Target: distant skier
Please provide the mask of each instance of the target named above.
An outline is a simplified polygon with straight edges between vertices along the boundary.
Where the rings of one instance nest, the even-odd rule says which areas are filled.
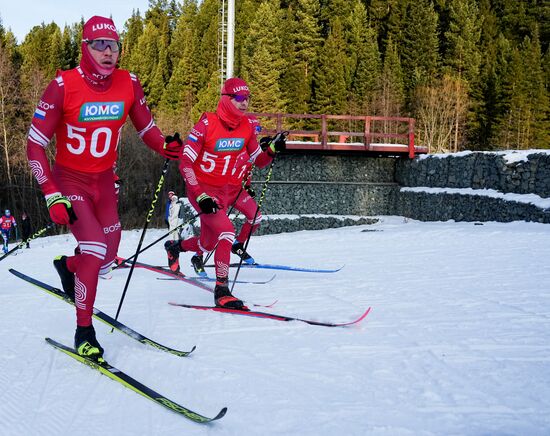
[[[178,201],[178,197],[176,195],[172,195],[170,199],[169,216],[168,215],[169,230],[171,231],[176,229],[180,223],[179,220],[179,214],[181,205]],[[174,240],[179,240],[179,231],[173,231],[170,237]]]
[[[235,229],[226,214],[228,209],[235,201],[241,189],[241,181],[250,162],[262,168],[270,163],[277,152],[283,150],[285,146],[284,140],[270,146],[263,152],[258,144],[255,129],[256,121],[245,115],[249,105],[250,91],[245,81],[239,78],[229,78],[223,85],[220,99],[215,113],[204,113],[199,121],[193,128],[188,136],[179,165],[180,172],[186,184],[188,199],[196,210],[200,212],[201,232],[200,237],[193,237],[183,241],[168,241],[164,244],[168,254],[169,265],[173,271],[179,270],[179,252],[184,251],[211,251],[215,249],[214,258],[216,272],[215,303],[219,306],[237,309],[246,309],[242,301],[232,295],[228,286],[230,255],[235,236]]]
[[[32,227],[30,218],[26,211],[25,210],[22,214],[21,221],[22,237],[22,241],[27,241],[26,244],[26,248],[30,248],[30,244],[28,241],[31,235],[32,231]]]
[[[167,227],[169,228],[169,214],[171,203],[171,199],[173,195],[175,195],[174,191],[169,191],[167,195],[167,200],[165,208],[164,221]]]
[[[77,324],[74,345],[79,354],[101,360],[104,351],[97,340],[92,323],[93,305],[95,300],[99,273],[109,269],[115,257],[121,237],[121,227],[118,215],[113,170],[120,144],[120,133],[128,116],[142,139],[148,147],[166,158],[178,160],[182,145],[178,134],[165,137],[155,124],[146,102],[141,84],[136,76],[125,70],[116,68],[121,47],[118,33],[111,18],[94,16],[85,23],[82,30],[81,59],[78,68],[60,72],[48,85],[35,110],[27,141],[27,154],[32,171],[44,194],[51,218],[56,224],[69,226],[78,243],[80,253],[73,256],[60,256],[54,260],[54,265],[60,275],[64,291],[75,301]],[[45,149],[55,134],[56,138],[55,163],[51,169]]]
[[[15,218],[11,214],[10,210],[6,209],[4,215],[0,219],[0,230],[2,235],[3,241],[3,252],[8,254],[8,244],[11,233],[12,228],[15,228],[17,225]]]

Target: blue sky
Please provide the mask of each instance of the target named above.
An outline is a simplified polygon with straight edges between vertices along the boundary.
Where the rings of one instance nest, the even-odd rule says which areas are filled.
[[[55,21],[62,29],[65,24],[77,23],[83,16],[85,20],[94,15],[111,16],[120,32],[125,22],[131,15],[133,9],[139,9],[142,16],[148,8],[149,0],[73,0],[69,1],[61,0],[0,0],[0,15],[4,28],[11,29],[20,44],[26,35],[34,26],[40,25],[43,21],[46,25]]]

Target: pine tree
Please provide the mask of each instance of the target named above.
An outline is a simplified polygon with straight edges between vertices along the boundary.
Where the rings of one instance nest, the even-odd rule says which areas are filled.
[[[53,34],[59,31],[59,27],[54,23],[46,25],[43,23],[39,26],[34,26],[26,36],[24,41],[21,45],[20,48],[24,58],[23,72],[26,74],[30,73],[32,69],[38,69],[49,78],[53,78],[55,71],[52,66],[50,57],[52,53],[51,40]]]
[[[342,24],[337,16],[332,23],[332,28],[319,55],[319,60],[314,72],[312,103],[312,107],[315,113],[324,114],[342,114],[346,106],[347,97],[344,70],[344,66],[346,59],[343,49],[344,45]]]
[[[471,88],[471,95],[476,104],[473,108],[474,114],[474,119],[470,121],[469,145],[471,149],[487,150],[491,148],[491,139],[498,114],[497,110],[499,90],[498,86],[499,82],[498,77],[500,73],[497,69],[497,57],[499,38],[505,38],[499,32],[496,16],[491,6],[491,0],[481,0],[479,8],[480,12],[480,20],[483,24],[480,36],[480,51],[483,55],[480,60],[480,69],[479,80]]]
[[[152,23],[155,27],[160,28],[164,25],[167,20],[168,12],[170,8],[170,4],[168,0],[149,0],[149,7],[145,14],[145,23]]]
[[[198,13],[195,19],[196,44],[194,48],[193,56],[197,63],[198,67],[197,73],[198,77],[199,88],[210,86],[212,74],[215,72],[220,82],[217,87],[219,91],[221,80],[219,70],[219,54],[218,35],[219,23],[218,10],[219,4],[218,0],[202,0]]]
[[[505,137],[507,133],[503,133],[502,128],[506,123],[507,115],[510,111],[511,91],[510,77],[512,77],[512,54],[513,50],[511,42],[505,38],[503,34],[499,34],[496,45],[496,50],[495,59],[491,73],[487,83],[490,84],[491,98],[486,100],[486,102],[493,101],[490,124],[491,128],[488,142],[491,148],[500,148],[505,146],[499,144],[500,139]]]
[[[267,0],[260,5],[254,19],[249,25],[248,35],[243,44],[242,57],[242,67],[241,76],[247,81],[253,96],[252,104],[255,112],[284,112],[284,103],[279,86],[279,80],[283,63],[281,41],[279,29],[283,28],[281,17],[279,0]]]
[[[175,28],[173,31],[169,49],[170,58],[174,64],[180,63],[178,62],[189,50],[189,45],[193,43],[193,36],[195,32],[194,27],[194,21],[196,18],[198,10],[197,0],[183,0],[181,8],[181,12]]]
[[[332,22],[337,17],[345,30],[349,27],[349,20],[355,5],[353,0],[320,0],[320,14],[321,34],[325,40],[328,36],[332,27]]]
[[[62,35],[60,29],[56,25],[51,34],[49,38],[48,50],[49,54],[49,58],[46,70],[45,70],[47,77],[51,78],[55,77],[56,71],[64,65],[64,59],[63,40]]]
[[[153,73],[152,79],[149,85],[148,102],[151,107],[156,107],[160,101],[164,92],[166,85],[168,82],[169,73],[168,62],[167,47],[160,43],[159,45],[158,62]]]
[[[51,67],[50,58],[50,39],[56,28],[59,29],[54,22],[46,26],[43,22],[40,26],[34,26],[26,36],[24,42],[18,47],[22,57],[21,74],[21,82],[22,92],[26,101],[29,106],[34,106],[38,101],[47,84],[55,75],[55,70]]]
[[[214,71],[211,75],[208,85],[200,90],[198,94],[198,102],[193,107],[191,114],[191,118],[194,123],[198,122],[202,113],[207,112],[213,112],[216,110],[217,104],[220,98],[220,79],[218,71]]]
[[[428,0],[419,0],[408,4],[406,15],[406,25],[403,30],[403,38],[399,43],[399,49],[405,80],[405,85],[410,97],[417,86],[429,83],[437,77],[439,57],[438,49],[439,45],[438,36],[438,17],[435,11],[432,3]]]
[[[454,0],[450,5],[450,11],[449,15],[450,19],[449,28],[445,33],[448,49],[445,55],[444,64],[449,67],[458,75],[462,77],[469,83],[473,83],[477,81],[479,74],[479,67],[481,60],[481,54],[478,47],[480,42],[482,22],[477,5],[475,0]]]
[[[544,74],[544,85],[547,92],[550,91],[550,49],[549,47],[546,51],[542,61],[542,66]]]
[[[243,75],[243,57],[242,53],[244,49],[244,42],[248,36],[250,24],[254,21],[257,11],[264,0],[244,0],[236,2],[235,21],[235,26],[234,69],[234,75],[239,77]],[[269,23],[269,28],[278,31],[274,27],[276,23]],[[225,65],[220,65],[220,70],[225,71]],[[226,59],[226,52],[222,58]],[[282,9],[280,13],[284,13]]]
[[[134,49],[138,43],[139,38],[142,36],[144,29],[144,23],[139,10],[132,10],[132,15],[126,22],[124,26],[124,30],[122,33],[122,55],[120,61],[122,68],[126,68],[131,69],[131,61]]]
[[[403,4],[403,0],[371,0],[367,2],[367,9],[370,25],[380,37],[379,41],[378,41],[381,47],[385,52],[386,41],[390,36],[394,39],[400,40],[400,30],[403,26],[404,6],[405,8],[407,3]]]
[[[541,19],[539,12],[544,12],[544,2],[540,2],[536,0],[492,0],[496,12],[500,23],[500,27],[505,37],[509,40],[519,45],[523,41],[525,36],[531,37],[537,26],[537,20]],[[539,2],[541,6],[537,5]]]
[[[458,150],[460,141],[467,135],[466,121],[468,121],[464,116],[465,104],[470,110],[473,106],[473,101],[469,98],[465,102],[465,95],[470,95],[470,90],[477,86],[479,82],[479,68],[481,60],[481,54],[478,47],[481,35],[481,20],[478,8],[475,0],[456,0],[450,4],[449,13],[449,29],[445,34],[447,51],[444,60],[445,68],[456,86],[452,87],[456,92],[454,128],[452,140],[453,144],[453,150]],[[474,119],[474,113],[469,114],[468,119]]]
[[[3,34],[0,40],[0,169],[0,181],[10,194],[10,204],[15,204],[15,185],[17,165],[26,164],[25,148],[21,146],[26,132],[25,125],[28,119],[23,110],[22,99],[18,77],[18,72],[14,63],[13,44],[15,40],[10,32]]]
[[[376,114],[383,116],[400,116],[402,112],[405,99],[405,88],[402,67],[396,47],[390,35],[386,45],[386,50],[383,63],[380,85],[380,95],[376,103]]]
[[[350,113],[366,114],[370,113],[372,102],[379,88],[381,69],[381,56],[378,48],[377,35],[373,28],[369,26],[366,10],[362,3],[358,1],[355,4],[350,20],[349,41],[347,47],[347,54],[349,69],[349,76],[346,87],[349,91]]]
[[[544,77],[542,67],[540,47],[537,34],[533,40],[527,37],[519,47],[513,50],[512,54],[509,80],[510,98],[509,109],[500,128],[500,137],[504,140],[503,145],[507,148],[549,148],[549,124],[548,117],[550,110],[548,92],[544,87]]]
[[[287,102],[287,110],[291,113],[308,113],[310,104],[313,73],[317,55],[317,50],[322,41],[320,34],[319,16],[320,10],[319,0],[297,0],[295,8],[287,11],[285,31],[286,36],[283,42],[283,54],[286,66],[281,79],[284,100]]]
[[[149,22],[145,26],[143,33],[139,38],[131,54],[125,62],[126,68],[133,72],[139,77],[145,93],[149,100],[151,90],[159,62],[159,52],[160,30],[154,26],[153,22]]]
[[[174,64],[174,70],[163,93],[159,108],[175,116],[179,116],[183,119],[189,119],[191,110],[196,98],[195,96],[198,89],[198,72],[199,66],[194,55],[195,46],[197,45],[196,37],[193,26],[197,11],[197,5],[195,0],[186,0],[182,6],[181,14],[170,45],[169,50],[171,60]]]
[[[65,26],[63,31],[62,40],[62,59],[60,67],[62,70],[66,70],[71,69],[76,67],[79,61],[80,51],[80,45],[77,41],[81,39],[78,34],[79,30],[76,26],[71,27]]]

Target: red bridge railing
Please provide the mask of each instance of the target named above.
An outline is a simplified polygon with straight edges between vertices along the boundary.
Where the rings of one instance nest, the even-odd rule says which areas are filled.
[[[287,149],[294,150],[354,151],[362,151],[383,154],[407,154],[411,158],[418,154],[428,153],[427,147],[415,145],[415,139],[414,130],[415,122],[414,118],[398,117],[364,116],[342,115],[285,114],[279,113],[250,113],[259,119],[264,133],[269,134],[285,130],[289,132],[287,143]],[[297,126],[308,126],[301,128]]]

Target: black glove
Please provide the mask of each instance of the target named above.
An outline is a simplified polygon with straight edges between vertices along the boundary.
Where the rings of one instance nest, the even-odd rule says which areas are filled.
[[[273,152],[280,152],[285,150],[286,148],[286,132],[282,132],[277,134],[271,143],[270,147]]]
[[[211,214],[216,213],[216,212],[219,208],[219,207],[212,197],[211,197],[205,193],[203,193],[196,198],[196,200],[202,212],[203,213],[207,214]]]
[[[178,160],[180,156],[183,143],[178,132],[177,132],[172,136],[170,135],[165,137],[165,142],[161,151],[161,154],[165,157],[172,160]]]
[[[273,156],[277,153],[286,150],[286,138],[287,132],[279,132],[274,137],[268,136],[260,139],[260,146],[263,150],[267,150],[268,153]]]
[[[248,193],[251,196],[249,197],[255,198],[256,194],[256,193],[252,187],[250,186],[252,185],[247,185],[245,188],[245,189]]]
[[[261,137],[259,144],[263,152],[264,151],[269,147],[269,146],[274,137],[270,136],[267,136],[262,138]]]

